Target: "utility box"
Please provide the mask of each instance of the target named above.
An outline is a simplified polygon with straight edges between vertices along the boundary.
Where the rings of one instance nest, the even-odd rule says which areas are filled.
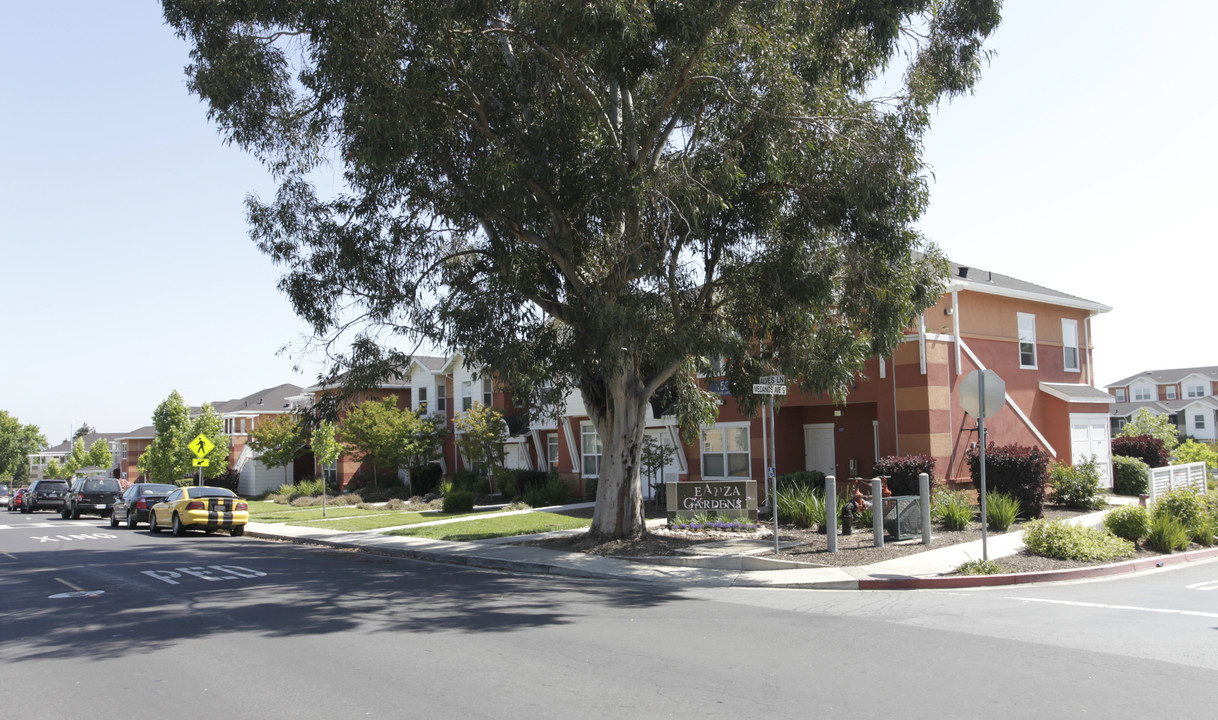
[[[886,534],[898,541],[907,539],[920,538],[922,534],[920,500],[919,496],[892,496],[883,499],[883,525]]]

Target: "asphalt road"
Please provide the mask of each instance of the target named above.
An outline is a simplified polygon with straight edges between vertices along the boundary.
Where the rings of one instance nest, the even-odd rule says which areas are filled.
[[[1218,562],[1100,582],[970,591],[876,592],[655,588],[488,572],[199,532],[183,538],[110,528],[105,520],[64,521],[49,513],[0,515],[0,711],[7,720],[85,718],[615,718],[699,717],[1014,718],[1090,715],[1130,718],[1182,713],[1184,717],[1211,717],[1218,692]]]

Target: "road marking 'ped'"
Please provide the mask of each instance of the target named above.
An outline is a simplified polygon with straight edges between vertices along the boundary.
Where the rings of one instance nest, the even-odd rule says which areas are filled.
[[[177,581],[186,575],[199,578],[206,581],[213,581],[232,580],[240,578],[249,578],[264,577],[266,573],[238,566],[226,565],[213,565],[205,567],[200,566],[175,568],[171,570],[152,570],[140,571],[144,574],[168,584],[175,585],[182,584]],[[212,571],[225,574],[213,575]]]

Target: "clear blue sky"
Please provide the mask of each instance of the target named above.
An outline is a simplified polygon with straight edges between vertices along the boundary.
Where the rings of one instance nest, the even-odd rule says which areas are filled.
[[[56,443],[83,420],[106,432],[125,432],[147,424],[156,405],[175,388],[192,404],[236,398],[286,381],[308,386],[320,368],[314,360],[277,352],[306,332],[274,285],[280,273],[246,236],[243,200],[249,192],[268,198],[275,186],[256,161],[223,144],[200,102],[185,90],[186,45],[162,23],[159,2],[5,3],[0,11],[0,253],[0,408],[40,427]],[[1002,27],[988,45],[996,54],[974,94],[943,106],[925,148],[933,172],[932,205],[921,227],[953,260],[1081,296],[1115,308],[1093,321],[1099,386],[1146,369],[1218,364],[1212,281],[1218,258],[1212,212],[1218,192],[1212,28],[1218,25],[1218,3],[1211,1],[1025,0],[1008,2]]]

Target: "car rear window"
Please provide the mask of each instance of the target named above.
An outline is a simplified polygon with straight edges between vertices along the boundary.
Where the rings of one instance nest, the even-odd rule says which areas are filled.
[[[111,479],[90,479],[85,482],[83,489],[84,492],[119,492],[120,488],[117,480]]]
[[[63,481],[51,480],[45,480],[37,483],[37,490],[47,490],[49,491],[66,489],[67,483]]]
[[[236,497],[231,491],[222,488],[206,487],[200,488],[190,488],[189,497],[194,498],[201,498],[212,497],[229,498]]]
[[[168,485],[147,485],[140,488],[139,493],[141,497],[152,495],[166,495],[176,489],[176,486]]]

